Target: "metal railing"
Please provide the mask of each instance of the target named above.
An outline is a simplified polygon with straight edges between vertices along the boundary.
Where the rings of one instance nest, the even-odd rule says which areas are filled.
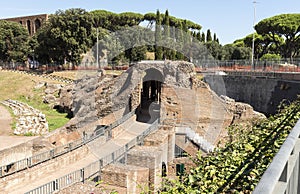
[[[0,166],[0,178],[29,168],[57,157],[72,151],[106,134],[107,134],[107,139],[108,141],[111,137],[111,130],[116,127],[123,123],[130,118],[135,114],[135,110],[133,110],[133,111],[127,114],[118,120],[117,120],[109,125],[104,127],[101,127],[97,126],[93,134],[92,134],[88,137],[84,137],[81,139],[76,140],[64,145],[51,149],[51,150],[40,153],[27,158],[22,159],[18,161],[2,166]]]
[[[64,176],[54,180],[39,187],[25,193],[26,194],[50,194],[54,192],[67,187],[75,183],[82,182],[96,176],[99,176],[101,180],[101,169],[105,166],[116,162],[120,160],[121,158],[126,157],[127,152],[136,145],[141,144],[146,136],[157,129],[158,129],[160,123],[160,119],[157,119],[152,125],[139,135],[126,144],[122,147],[115,151],[90,164],[83,168],[75,171]]]
[[[300,179],[299,175],[300,165],[299,157],[300,149],[300,119],[287,137],[287,138],[274,158],[272,162],[264,173],[261,179],[255,188],[253,194],[262,194],[260,193],[267,194],[291,194],[300,193]]]
[[[251,64],[251,60],[203,60],[193,61],[196,67],[202,70],[217,69],[215,68],[228,69],[228,70],[232,69],[248,71],[247,70],[268,71],[299,71],[300,63],[300,58],[295,58],[293,59],[284,59],[254,60],[254,64],[252,66]]]

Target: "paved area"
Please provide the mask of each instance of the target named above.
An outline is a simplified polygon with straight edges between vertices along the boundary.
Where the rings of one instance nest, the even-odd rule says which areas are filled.
[[[93,162],[99,160],[99,158],[103,157],[115,151],[129,142],[138,135],[148,128],[150,124],[133,121],[130,119],[123,124],[121,125],[128,126],[129,123],[125,123],[127,122],[131,122],[130,127],[129,127],[117,136],[104,144],[99,142],[96,140],[91,144],[89,146],[91,152],[81,160],[77,161],[70,165],[66,166],[61,166],[59,171],[57,170],[53,170],[42,174],[42,176],[36,177],[34,181],[24,181],[22,185],[21,183],[18,188],[14,188],[14,190],[4,191],[13,194],[17,194],[26,192],[36,188],[56,179],[68,174],[69,173],[83,168]]]

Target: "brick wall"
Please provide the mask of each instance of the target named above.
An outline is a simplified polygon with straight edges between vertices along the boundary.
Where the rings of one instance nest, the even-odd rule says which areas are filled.
[[[147,168],[140,167],[136,166],[119,164],[113,164],[104,168],[101,173],[101,177],[103,181],[103,184],[113,185],[113,186],[126,188],[126,193],[131,194],[136,194],[140,193],[148,187],[149,179],[149,169]]]

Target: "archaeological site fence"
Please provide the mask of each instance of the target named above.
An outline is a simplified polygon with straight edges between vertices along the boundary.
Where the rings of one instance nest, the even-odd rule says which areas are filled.
[[[300,72],[300,58],[296,58],[294,59],[288,59],[266,60],[254,60],[253,64],[252,65],[250,60],[206,60],[196,61],[198,60],[193,61],[196,67],[196,71],[216,70],[231,71],[254,71],[275,72]]]
[[[196,71],[216,70],[216,69],[220,70],[224,70],[231,71],[229,70],[246,71],[254,71],[277,72],[300,72],[300,58],[294,58],[290,59],[276,59],[258,60],[254,60],[253,65],[250,59],[244,60],[215,60],[211,59],[207,60],[200,60],[196,59],[190,61],[196,65]],[[0,62],[0,69],[8,69],[13,70],[28,71],[33,70],[41,72],[46,72],[68,70],[82,70],[86,69],[93,70],[97,70],[98,68],[95,63],[88,64],[84,63],[78,66],[74,67],[69,66],[64,68],[65,65],[54,64],[40,65],[36,68],[32,68],[24,63],[6,63]],[[129,61],[124,65],[117,66],[112,62],[107,62],[108,65],[100,65],[100,67],[109,70],[113,69],[118,70],[127,70],[129,64],[133,64],[137,61]]]
[[[106,135],[107,139],[107,142],[111,137],[111,133],[112,129],[120,125],[130,118],[135,114],[135,110],[132,111],[121,118],[117,120],[111,124],[107,126],[102,127],[98,126],[95,128],[94,133],[87,137],[73,141],[65,145],[59,146],[49,151],[46,151],[32,156],[27,158],[22,159],[18,161],[2,166],[0,166],[0,177],[3,177],[32,167],[57,157],[72,151],[98,138],[101,136]]]
[[[110,164],[115,163],[126,157],[127,152],[136,145],[142,145],[144,138],[152,132],[158,129],[160,123],[160,119],[157,119],[151,126],[124,146],[100,159],[92,163],[81,169],[75,171],[57,179],[50,182],[30,191],[24,194],[49,194],[59,190],[67,187],[75,183],[84,182],[96,176],[101,179],[101,169],[105,166]]]

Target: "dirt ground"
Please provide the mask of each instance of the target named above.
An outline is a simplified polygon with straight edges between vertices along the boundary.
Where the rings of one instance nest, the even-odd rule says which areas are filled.
[[[11,122],[12,124],[12,118],[9,111],[3,106],[0,105],[0,136],[5,136],[12,135]]]
[[[32,139],[36,138],[34,135],[33,137],[19,136],[13,135],[13,131],[11,128],[12,117],[11,117],[10,113],[4,106],[0,105],[0,151],[4,149],[6,149],[15,146],[19,144],[24,143]]]

